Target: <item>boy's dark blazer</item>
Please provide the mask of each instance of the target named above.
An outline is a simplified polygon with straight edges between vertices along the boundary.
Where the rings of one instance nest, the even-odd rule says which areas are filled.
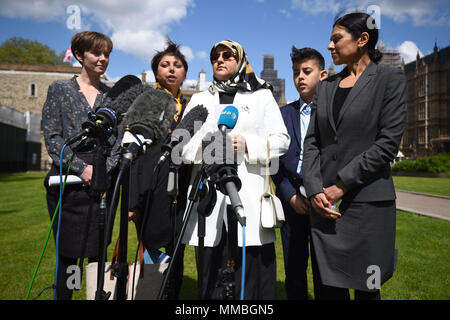
[[[279,168],[278,172],[272,176],[272,178],[276,186],[276,195],[282,200],[284,207],[293,211],[289,204],[289,200],[294,194],[298,193],[298,188],[302,183],[301,177],[297,173],[297,169],[301,148],[300,116],[300,99],[293,102],[280,108],[281,113],[286,127],[291,139],[288,151],[280,157]]]

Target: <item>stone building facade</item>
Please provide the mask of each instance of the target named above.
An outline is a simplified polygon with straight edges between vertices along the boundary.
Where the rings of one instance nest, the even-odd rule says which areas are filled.
[[[0,158],[0,171],[48,170],[51,165],[51,159],[48,155],[45,146],[41,124],[42,108],[46,100],[49,85],[57,80],[68,79],[81,73],[81,67],[44,65],[6,64],[0,64],[0,131],[1,135],[0,145],[5,149],[13,144],[11,138],[17,145],[12,155],[4,153]],[[208,87],[205,81],[205,73],[203,69],[199,74],[199,80],[195,86],[184,86],[182,90],[185,98],[189,101],[192,95]],[[140,77],[143,82],[155,87],[155,83],[146,82],[145,70]],[[107,86],[112,87],[115,83],[105,79],[101,79]],[[39,163],[30,167],[30,163],[35,163]]]
[[[64,79],[68,79],[81,72],[81,67],[42,65],[8,64],[0,64],[0,103],[3,107],[4,112],[0,113],[0,122],[5,129],[3,130],[13,130],[7,126],[12,126],[8,118],[11,113],[8,109],[14,110],[15,117],[18,117],[17,112],[21,113],[23,117],[27,117],[33,120],[23,122],[28,125],[21,126],[27,131],[26,138],[26,149],[32,148],[36,150],[38,143],[40,150],[40,170],[46,170],[50,167],[51,161],[46,151],[42,131],[40,127],[42,108],[45,102],[49,85],[56,80]],[[36,129],[36,120],[40,124]]]
[[[450,45],[438,51],[437,45],[435,44],[433,53],[421,58],[417,55],[416,60],[405,65],[404,70],[407,81],[406,95],[407,111],[407,123],[400,148],[406,158],[415,158],[450,152]]]
[[[274,69],[274,56],[266,53],[263,57],[263,69],[261,72],[260,77],[265,80],[269,82],[273,87],[273,95],[279,106],[283,106],[287,103],[285,97],[285,79],[278,78],[278,73],[276,69]]]

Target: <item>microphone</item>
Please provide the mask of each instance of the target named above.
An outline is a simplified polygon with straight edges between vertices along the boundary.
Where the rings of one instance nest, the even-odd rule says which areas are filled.
[[[234,160],[234,151],[231,159],[230,155],[226,151],[226,146],[232,143],[227,134],[227,130],[230,130],[234,128],[238,120],[239,113],[237,108],[231,105],[225,107],[221,113],[218,122],[218,126],[223,138],[223,144],[222,148],[223,152],[223,164],[219,165],[217,164],[210,166],[207,165],[206,172],[215,172],[212,174],[212,178],[216,183],[218,188],[223,194],[228,195],[234,212],[242,226],[245,225],[244,208],[238,193],[241,187],[241,182],[237,174],[237,169]]]
[[[229,196],[230,201],[234,212],[236,214],[241,225],[245,225],[244,208],[238,193],[241,187],[241,182],[237,174],[237,170],[235,166],[231,165],[226,161],[223,166],[222,165],[216,173],[220,177],[218,182],[221,192]],[[226,131],[234,128],[237,122],[239,114],[238,109],[232,105],[225,107],[221,113],[218,122],[218,127],[224,138],[224,152],[226,149],[226,141],[225,137],[227,132]],[[229,158],[225,154],[225,159]]]
[[[233,129],[235,126],[237,122],[239,113],[237,108],[231,105],[229,105],[223,109],[219,117],[218,124],[219,131],[223,133],[221,134],[226,134],[226,130],[229,129]]]
[[[137,77],[131,76],[127,76],[126,80],[120,86],[117,82],[119,88],[125,89],[112,101],[108,96],[106,99],[111,109],[115,110],[119,124],[122,123],[124,116],[136,99],[143,93],[148,90],[155,90],[151,86],[142,83]],[[136,78],[140,82],[138,83],[136,82]],[[123,79],[122,78],[119,82]]]
[[[165,144],[161,147],[162,155],[158,161],[157,165],[159,165],[167,159],[170,155],[174,147],[179,144],[182,140],[183,136],[181,130],[186,130],[189,132],[189,136],[192,137],[194,134],[195,125],[194,127],[195,122],[199,122],[204,123],[208,116],[208,112],[206,108],[202,105],[197,105],[192,109],[184,116]]]
[[[88,120],[82,124],[82,131],[74,137],[69,138],[66,142],[67,146],[77,141],[87,137],[94,137],[104,133],[108,137],[113,131],[118,122],[118,110],[120,115],[128,110],[132,102],[132,101],[127,100],[128,103],[124,103],[123,98],[116,103],[115,101],[120,97],[125,95],[130,96],[125,92],[136,86],[142,86],[141,81],[136,76],[128,75],[123,77],[118,81],[114,85],[104,96],[103,99],[102,106],[96,108],[95,112],[88,112]],[[138,96],[134,95],[133,100]]]
[[[157,144],[167,135],[176,111],[176,106],[172,96],[160,90],[148,88],[136,98],[124,116],[120,129],[125,133],[122,142],[122,146],[127,148],[123,154],[121,169],[122,170],[129,166],[141,150],[147,145]]]
[[[97,108],[97,111],[95,113],[90,111],[88,113],[88,121],[82,122],[82,131],[76,135],[66,140],[65,144],[70,145],[82,139],[89,137],[97,137],[101,135],[107,137],[112,134],[113,130],[117,123],[116,113],[111,109],[105,107]]]
[[[141,80],[137,77],[133,75],[126,75],[117,81],[113,86],[104,96],[105,101],[104,101],[103,105],[109,105],[115,100],[123,93],[128,90],[133,86],[142,84]]]

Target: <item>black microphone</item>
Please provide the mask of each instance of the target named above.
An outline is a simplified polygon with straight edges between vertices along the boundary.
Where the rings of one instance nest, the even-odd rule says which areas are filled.
[[[127,148],[125,149],[121,165],[121,170],[126,169],[136,157],[140,151],[144,150],[146,145],[159,144],[167,135],[176,111],[176,106],[172,95],[160,90],[148,88],[138,96],[124,116],[122,123],[120,127],[124,132],[124,136],[122,142],[122,146]]]
[[[81,126],[82,127],[82,131],[76,135],[66,140],[65,143],[66,145],[70,145],[80,140],[84,139],[88,137],[103,137],[107,138],[112,134],[115,127],[117,123],[116,113],[111,109],[104,107],[96,109],[99,111],[95,113],[90,111],[88,113],[88,121],[83,122]]]
[[[227,130],[233,129],[237,122],[239,113],[237,108],[231,105],[229,105],[222,110],[218,122],[218,127],[224,138],[224,157],[225,161],[223,166],[220,166],[216,173],[219,178],[218,183],[220,191],[226,195],[228,195],[234,212],[236,214],[241,225],[245,225],[244,208],[238,193],[241,187],[241,182],[237,174],[237,169],[234,163],[230,165],[226,151],[226,146],[228,140],[226,138]]]
[[[113,86],[104,96],[104,100],[103,105],[109,105],[115,100],[123,93],[128,90],[133,86],[142,84],[141,80],[137,77],[133,75],[126,75],[117,81]]]
[[[149,85],[141,83],[140,81],[136,76],[135,78],[127,76],[128,81],[122,84],[119,88],[127,88],[123,91],[113,100],[109,98],[106,99],[109,104],[110,108],[114,110],[116,113],[118,121],[118,124],[121,124],[124,116],[136,99],[143,93],[148,90],[156,90]],[[140,82],[136,84],[136,79]]]
[[[82,131],[78,134],[68,139],[65,144],[69,145],[86,137],[95,137],[101,134],[110,135],[113,131],[120,119],[119,117],[128,110],[137,95],[132,95],[132,100],[128,98],[131,94],[125,93],[134,87],[141,87],[143,86],[140,80],[135,76],[131,75],[127,75],[118,80],[108,92],[104,94],[101,106],[96,108],[95,112],[88,112],[88,121],[85,121],[82,125]],[[120,99],[116,102],[119,97]]]
[[[213,151],[217,151],[222,152],[221,164],[204,164],[204,169],[206,173],[215,183],[218,189],[224,194],[229,196],[232,208],[242,226],[246,224],[244,213],[244,208],[238,193],[241,187],[241,182],[237,173],[237,166],[235,162],[234,151],[231,155],[227,150],[227,145],[231,146],[231,140],[227,134],[227,130],[230,130],[234,128],[238,119],[238,109],[230,104],[222,110],[218,122],[218,127],[222,137],[222,145],[214,145]],[[216,144],[215,140],[209,144]],[[203,149],[205,151],[205,144]]]
[[[158,165],[165,161],[170,155],[174,147],[179,144],[182,140],[184,132],[181,130],[186,130],[191,138],[194,134],[195,122],[201,122],[202,125],[206,120],[208,116],[208,112],[206,108],[202,105],[198,105],[193,108],[185,115],[167,140],[167,142],[161,147],[162,155],[158,161],[157,165]]]
[[[81,132],[74,136],[66,140],[65,143],[66,145],[70,145],[80,140],[89,136],[91,132],[91,129],[88,127],[84,128],[83,129]]]

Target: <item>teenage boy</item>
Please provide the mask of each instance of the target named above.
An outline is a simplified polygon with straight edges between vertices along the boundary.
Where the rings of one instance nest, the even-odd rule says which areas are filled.
[[[303,142],[309,125],[311,106],[316,86],[318,82],[326,78],[327,72],[324,68],[324,58],[319,52],[311,48],[298,49],[293,45],[291,55],[294,84],[300,95],[299,99],[281,108],[281,112],[291,140],[288,152],[280,157],[280,169],[272,178],[276,186],[276,194],[281,199],[286,219],[285,223],[281,230],[286,277],[285,282],[287,296],[288,300],[307,300],[308,296],[307,283],[307,269],[309,253],[308,245],[310,232],[309,211],[309,200],[301,195],[302,177]],[[317,269],[313,265],[313,279]]]

